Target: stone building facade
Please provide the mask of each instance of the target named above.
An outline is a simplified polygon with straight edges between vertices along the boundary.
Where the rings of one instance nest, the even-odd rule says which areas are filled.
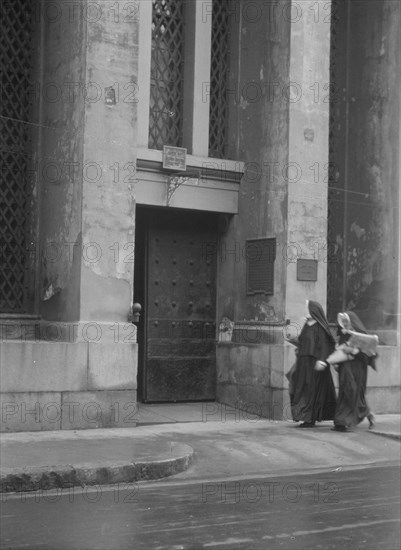
[[[1,242],[0,291],[2,431],[66,429],[136,425],[137,402],[217,401],[272,418],[290,418],[285,373],[294,361],[293,348],[283,340],[286,332],[301,329],[305,299],[315,299],[325,307],[332,322],[337,311],[354,308],[371,331],[380,335],[379,373],[370,372],[368,399],[376,412],[400,412],[400,232],[399,228],[400,32],[401,6],[394,0],[297,0],[141,0],[131,1],[84,0],[8,0],[3,3],[1,46],[2,72],[1,155],[3,167],[0,194]],[[136,302],[142,305],[139,322],[135,317]]]

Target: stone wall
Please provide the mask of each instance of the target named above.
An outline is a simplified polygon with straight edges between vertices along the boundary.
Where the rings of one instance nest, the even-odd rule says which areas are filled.
[[[136,398],[137,378],[136,363],[137,345],[82,342],[78,343],[58,342],[21,342],[16,341],[0,343],[1,431],[40,431],[64,429],[123,427],[136,426]]]
[[[37,295],[37,312],[42,319],[25,329],[23,320],[6,321],[2,326],[1,365],[2,430],[8,431],[88,428],[136,425],[133,413],[136,401],[137,354],[136,329],[129,321],[133,297],[135,210],[134,188],[136,165],[138,45],[139,13],[105,1],[91,2],[87,0],[72,3],[57,0],[50,3],[43,2],[41,51],[40,116],[41,131],[38,146],[38,202],[40,206],[38,242],[31,244],[38,263],[40,279]]]
[[[218,324],[223,316],[233,320],[280,321],[284,318],[285,278],[286,265],[285,256],[287,237],[287,196],[286,167],[288,160],[289,65],[290,47],[290,25],[288,17],[283,16],[287,2],[280,2],[276,9],[270,10],[267,2],[258,2],[258,10],[243,13],[250,6],[242,2],[234,2],[239,23],[239,58],[235,64],[236,81],[231,83],[230,97],[235,93],[236,102],[234,107],[237,114],[235,133],[237,139],[235,157],[245,162],[245,172],[240,185],[238,215],[226,217],[221,225],[218,259]],[[246,295],[246,239],[271,238],[277,239],[277,251],[274,272],[275,286],[274,295]]]
[[[219,264],[218,323],[224,315],[235,322],[233,343],[217,344],[217,399],[229,404],[251,402],[260,407],[274,407],[269,414],[276,418],[282,418],[288,413],[285,373],[290,367],[289,351],[283,341],[283,329],[287,319],[300,328],[305,314],[305,299],[314,299],[326,306],[327,163],[328,158],[329,107],[325,100],[329,77],[330,26],[325,18],[315,16],[316,2],[295,3],[279,2],[267,16],[251,21],[246,16],[242,22],[240,51],[241,57],[240,89],[254,92],[259,86],[262,91],[258,97],[241,97],[239,129],[240,158],[246,161],[245,173],[240,186],[239,213],[225,226],[221,236],[221,256]],[[260,294],[246,295],[246,255],[244,251],[246,238],[275,237],[278,243],[274,271],[274,294]],[[297,278],[297,259],[317,260],[317,281],[302,281]],[[255,334],[264,334],[258,344],[252,339]],[[237,330],[246,322],[247,330]]]
[[[290,365],[294,362],[290,356],[289,346],[280,345],[219,343],[217,347],[217,361],[219,366],[217,378],[217,401],[246,412],[277,420],[287,419],[291,420],[291,413],[287,388],[288,384],[284,374],[290,367],[284,369],[284,365]]]
[[[251,344],[219,343],[217,347],[217,359],[219,366],[217,381],[217,400],[249,415],[260,414],[264,417],[276,420],[292,420],[288,391],[288,382],[285,376],[295,361],[294,347],[288,344]],[[369,367],[368,374],[367,400],[373,412],[379,414],[400,413],[401,409],[399,388],[401,383],[400,376],[398,348],[394,346],[378,346],[377,372]],[[332,374],[335,385],[338,390],[338,375],[332,368]]]

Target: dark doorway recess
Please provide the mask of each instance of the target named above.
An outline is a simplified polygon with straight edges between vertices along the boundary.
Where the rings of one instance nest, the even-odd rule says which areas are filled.
[[[216,359],[215,355],[216,329],[216,254],[211,253],[217,247],[217,215],[203,212],[137,207],[136,228],[136,250],[134,294],[135,300],[143,305],[143,313],[138,328],[139,359],[138,374],[138,400],[145,402],[177,402],[215,400]]]

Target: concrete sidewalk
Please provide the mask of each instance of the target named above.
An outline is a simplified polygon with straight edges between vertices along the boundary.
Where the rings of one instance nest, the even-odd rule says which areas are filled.
[[[250,412],[248,413],[237,408],[222,404],[210,402],[201,402],[199,403],[154,404],[145,404],[139,403],[136,415],[137,425],[141,426],[163,424],[171,424],[191,422],[200,422],[204,423],[217,422],[233,422],[249,421],[251,424],[256,418],[263,420]],[[395,414],[388,414],[386,415],[377,415],[377,422],[375,428],[370,432],[383,435],[397,439],[401,439],[401,415]],[[366,427],[366,421],[361,425]]]
[[[401,438],[401,432],[400,423],[401,415],[377,415],[377,422],[375,426],[371,431],[371,433],[388,437],[400,440]]]
[[[347,433],[331,432],[332,422],[322,422],[312,429],[299,429],[295,423],[288,421],[273,421],[241,414],[227,414],[215,404],[184,404],[179,406],[169,405],[156,405],[144,406],[136,428],[7,433],[1,435],[1,488],[2,492],[27,491],[76,486],[97,485],[158,479],[173,475],[175,479],[213,479],[260,474],[274,474],[287,471],[303,472],[313,469],[335,469],[400,460],[400,415],[378,415],[376,428],[369,431],[367,421]]]

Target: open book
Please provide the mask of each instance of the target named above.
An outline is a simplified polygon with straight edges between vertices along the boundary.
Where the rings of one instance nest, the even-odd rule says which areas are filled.
[[[375,335],[370,335],[359,333],[352,331],[346,331],[350,336],[347,342],[336,346],[336,350],[327,358],[326,362],[330,364],[338,364],[347,361],[352,360],[354,355],[360,352],[364,353],[370,357],[377,355],[377,351],[378,337]]]

